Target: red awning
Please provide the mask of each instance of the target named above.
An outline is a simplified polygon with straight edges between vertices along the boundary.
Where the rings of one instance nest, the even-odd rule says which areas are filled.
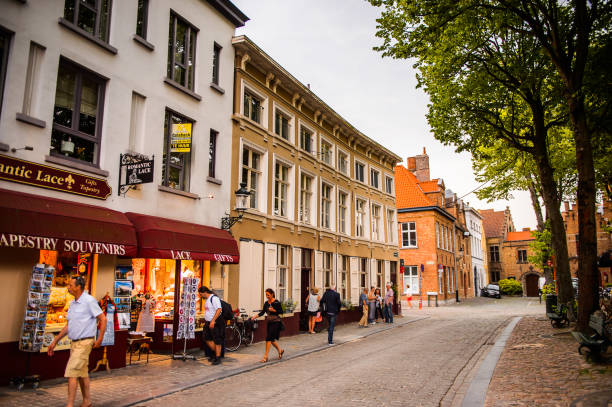
[[[0,247],[30,248],[71,252],[93,253],[134,257],[137,251],[137,242],[135,230],[129,220],[123,213],[98,206],[78,203],[36,195],[0,189]]]
[[[138,256],[145,258],[160,258],[190,260],[204,260],[217,261],[225,263],[239,263],[239,254],[236,240],[226,231],[217,228],[135,213],[129,212],[125,214],[135,227],[138,237]]]

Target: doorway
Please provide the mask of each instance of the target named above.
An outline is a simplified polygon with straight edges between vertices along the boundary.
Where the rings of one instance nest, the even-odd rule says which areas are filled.
[[[531,274],[526,276],[525,280],[526,290],[526,296],[529,297],[538,297],[538,284],[539,276],[536,274]]]
[[[299,329],[303,331],[308,331],[308,317],[306,299],[309,294],[309,290],[311,286],[312,278],[312,249],[301,249],[302,256],[301,261],[302,268],[301,269],[301,296],[300,301],[301,307]]]

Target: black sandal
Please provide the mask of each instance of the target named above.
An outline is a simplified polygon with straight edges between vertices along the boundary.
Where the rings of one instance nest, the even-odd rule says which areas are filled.
[[[268,361],[268,357],[264,357],[261,361],[260,359],[260,363],[266,363]]]

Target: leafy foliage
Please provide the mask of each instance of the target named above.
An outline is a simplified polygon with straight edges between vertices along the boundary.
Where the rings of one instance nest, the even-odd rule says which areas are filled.
[[[533,264],[539,265],[543,265],[553,258],[554,251],[552,245],[552,236],[550,228],[550,222],[546,221],[544,231],[532,231],[532,236],[536,239],[530,243],[530,248],[532,249],[533,255],[528,256],[528,261]]]
[[[501,279],[498,284],[500,289],[500,293],[504,295],[522,295],[522,287],[521,283],[513,279]]]

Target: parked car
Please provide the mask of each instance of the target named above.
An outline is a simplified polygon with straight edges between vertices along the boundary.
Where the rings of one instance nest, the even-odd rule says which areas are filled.
[[[500,299],[501,297],[500,288],[499,290],[499,285],[495,284],[488,284],[487,286],[482,288],[481,291],[481,296],[486,297],[492,297]]]
[[[574,294],[575,298],[579,297],[578,296],[578,278],[571,278]]]

